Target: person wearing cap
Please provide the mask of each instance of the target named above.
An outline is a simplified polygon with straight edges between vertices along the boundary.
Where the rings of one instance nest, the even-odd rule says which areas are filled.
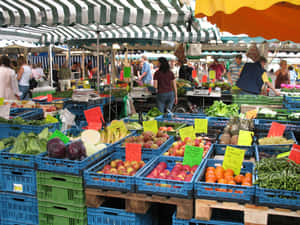
[[[240,77],[236,83],[236,84],[241,90],[240,94],[247,95],[258,95],[261,93],[261,89],[264,84],[266,84],[278,97],[281,93],[278,93],[270,82],[264,68],[267,61],[265,57],[261,56],[256,63],[246,63],[243,68],[241,72]]]

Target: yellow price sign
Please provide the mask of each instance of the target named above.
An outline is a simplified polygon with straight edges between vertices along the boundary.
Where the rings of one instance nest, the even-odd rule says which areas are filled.
[[[187,127],[181,128],[179,131],[180,136],[182,141],[184,141],[187,137],[192,139],[193,141],[195,138],[195,133],[194,128],[193,126],[189,126]]]
[[[216,72],[214,70],[210,70],[209,73],[209,79],[211,80],[216,79]]]
[[[22,184],[13,184],[13,191],[16,192],[22,193],[23,192],[23,188]]]
[[[227,169],[231,169],[233,170],[235,175],[239,175],[240,173],[240,172],[244,158],[245,152],[245,150],[237,148],[232,147],[227,145],[224,158],[223,165],[222,165],[225,170]]]
[[[151,120],[149,121],[145,121],[143,122],[143,126],[144,132],[149,131],[153,132],[155,135],[158,131],[158,125],[156,120]]]
[[[254,134],[253,132],[248,131],[240,130],[238,140],[238,145],[247,146],[251,146],[252,144],[252,140],[253,140],[252,138]]]
[[[1,97],[0,100],[0,105],[3,105],[4,103],[4,98]]]
[[[208,120],[206,119],[195,119],[195,132],[198,133],[206,133],[207,135],[208,124]]]

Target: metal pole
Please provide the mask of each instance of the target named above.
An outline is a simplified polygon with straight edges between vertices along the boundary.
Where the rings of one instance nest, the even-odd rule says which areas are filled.
[[[100,48],[99,44],[100,34],[100,29],[99,25],[98,25],[96,33],[97,33],[97,90],[99,93],[100,89],[99,90],[100,82],[100,78],[99,63],[99,49],[100,51],[99,47]]]
[[[51,43],[49,46],[49,62],[50,82],[51,87],[53,87],[53,65],[52,60],[53,62],[52,51],[53,46]]]

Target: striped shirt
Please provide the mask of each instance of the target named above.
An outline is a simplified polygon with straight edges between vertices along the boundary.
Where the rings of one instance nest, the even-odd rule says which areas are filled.
[[[239,78],[240,74],[241,71],[244,65],[244,63],[239,64],[239,65],[235,62],[233,62],[229,67],[229,71],[231,75],[231,79],[234,84],[236,83]]]

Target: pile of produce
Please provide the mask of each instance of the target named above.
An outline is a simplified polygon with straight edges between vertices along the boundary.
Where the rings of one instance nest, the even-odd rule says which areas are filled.
[[[138,161],[122,161],[121,159],[117,159],[112,161],[111,161],[109,165],[105,165],[102,170],[101,170],[96,173],[103,174],[121,175],[130,176],[134,176],[137,172],[139,170],[146,165],[144,161],[136,162]]]
[[[231,118],[228,123],[224,130],[224,133],[221,135],[220,140],[220,144],[233,145],[237,145],[238,143],[239,134],[240,130],[248,131],[252,131],[254,130],[254,126],[253,121],[254,120],[242,119],[238,117],[234,117],[236,118]]]
[[[178,79],[177,81],[176,79],[177,89],[177,94],[180,98],[181,97],[185,95],[187,91],[186,88],[191,88],[192,86],[191,82],[187,80],[182,79]]]
[[[225,104],[221,101],[214,101],[213,105],[207,109],[205,111],[206,114],[211,117],[231,117],[238,116],[239,114],[239,106],[236,104],[227,105]]]
[[[46,119],[42,120],[25,120],[21,117],[16,117],[10,120],[5,119],[5,118],[0,117],[0,123],[10,124],[21,125],[31,125],[38,126],[48,124],[59,122],[54,118],[56,120],[51,119],[51,117],[47,117]]]
[[[110,126],[105,127],[104,129],[100,131],[100,139],[101,137],[100,143],[112,144],[119,141],[120,140],[124,138],[129,135],[129,134],[128,130],[116,129],[112,130],[111,127],[114,123],[116,121],[112,121]]]
[[[71,144],[65,145],[61,139],[57,138],[52,138],[54,139],[49,140],[47,144],[47,149],[48,157],[53,158],[61,159],[78,160],[83,160],[87,157],[86,150],[82,141],[78,140],[70,143]]]
[[[191,140],[193,139],[187,137],[187,138],[184,139],[184,141],[178,141],[173,143],[171,148],[166,152],[163,154],[166,156],[173,156],[182,157],[184,156],[185,148],[186,145],[194,146],[203,148],[203,158],[205,157],[211,146],[211,139],[209,138],[202,137],[198,137],[194,140]]]
[[[139,130],[143,129],[142,125],[140,123],[136,122],[127,122],[129,123],[125,123],[126,128],[129,130]]]
[[[52,96],[55,98],[71,98],[73,93],[73,90],[68,90],[66,91],[53,93]]]
[[[53,134],[47,130],[49,128],[45,128],[40,134],[30,133],[26,133],[22,132],[18,137],[13,137],[5,138],[0,141],[0,145],[1,149],[13,146],[9,151],[10,153],[19,154],[36,155],[46,151],[47,144],[48,138]]]
[[[145,131],[147,132],[143,132],[140,136],[132,136],[125,139],[125,141],[122,146],[125,147],[125,144],[128,143],[132,143],[141,144],[143,149],[144,148],[153,149],[157,149],[162,145],[169,139],[169,135],[165,132],[161,131],[158,131],[156,135],[153,132],[149,131]]]
[[[146,114],[141,114],[141,118],[143,121],[147,121],[153,119],[153,117],[151,117]],[[136,114],[132,114],[129,118],[130,120],[134,120],[139,121],[140,120],[139,115],[137,112]]]
[[[158,108],[154,107],[155,108],[150,109],[147,114],[148,117],[153,117],[154,118],[158,116],[162,115],[164,114],[160,112]]]
[[[264,158],[256,163],[256,167],[255,167],[258,178],[255,183],[262,188],[274,189],[278,189],[292,191],[300,191],[300,165],[286,158],[278,158],[272,157],[270,158]]]
[[[171,169],[166,169],[168,168],[167,163],[163,162],[161,162],[145,177],[149,178],[158,179],[162,179],[180,181],[186,181],[188,182],[192,180],[193,176],[196,171],[198,167],[198,165],[191,167],[188,165],[182,165],[182,163],[176,163],[174,167]],[[167,184],[160,184],[160,186],[165,187],[171,187],[171,185]]]
[[[284,137],[280,136],[281,137],[266,137],[259,139],[259,145],[286,145],[293,144],[295,143],[293,139],[288,140]]]
[[[288,119],[294,121],[299,121],[300,119],[300,113],[292,113],[288,115]]]
[[[164,127],[159,127],[159,130],[162,131],[175,131],[173,127],[169,126],[170,127],[162,126]]]
[[[214,167],[209,167],[206,169],[205,176],[205,182],[210,183],[226,184],[231,185],[233,185],[252,186],[252,173],[247,173],[244,175],[240,174],[235,176],[233,170],[229,169],[223,170],[225,169],[221,166],[217,166],[216,168]],[[232,189],[228,189],[218,188],[220,189],[216,189],[216,191],[227,192],[232,192]]]

